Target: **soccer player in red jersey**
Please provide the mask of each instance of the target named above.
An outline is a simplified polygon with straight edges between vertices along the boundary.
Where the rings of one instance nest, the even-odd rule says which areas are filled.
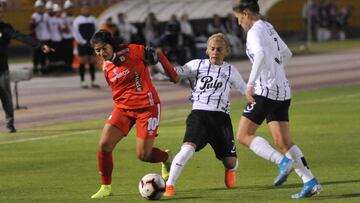
[[[107,82],[112,90],[112,95],[114,102],[114,108],[104,127],[99,143],[98,158],[98,165],[101,178],[101,187],[99,191],[90,197],[93,198],[102,198],[111,195],[111,176],[113,167],[112,152],[118,142],[127,135],[134,124],[136,124],[137,135],[136,142],[136,155],[139,160],[152,163],[162,162],[162,177],[167,180],[171,162],[171,157],[169,152],[153,147],[154,140],[157,134],[160,118],[160,100],[156,90],[151,80],[148,65],[153,65],[160,63],[167,72],[171,81],[175,82],[179,79],[174,69],[162,52],[150,47],[144,47],[143,45],[129,44],[117,44],[108,31],[100,30],[93,37],[91,42],[97,56],[103,59],[103,72]]]

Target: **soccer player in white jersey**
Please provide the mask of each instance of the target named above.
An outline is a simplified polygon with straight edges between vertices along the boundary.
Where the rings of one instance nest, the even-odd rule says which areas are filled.
[[[43,1],[39,0],[37,0],[34,5],[36,9],[36,11],[32,14],[31,19],[29,24],[30,32],[31,32],[33,37],[38,40],[45,44],[49,44],[50,36],[49,30],[48,29],[48,25],[47,21],[44,16],[44,5]],[[34,74],[41,74],[46,71],[45,70],[47,63],[48,55],[45,54],[41,48],[36,48],[33,52],[33,70]]]
[[[279,186],[286,181],[287,177],[293,169],[303,180],[304,186],[300,192],[291,197],[295,199],[308,197],[320,193],[321,187],[319,183],[310,170],[306,162],[303,154],[299,147],[293,143],[289,131],[289,119],[288,114],[291,98],[290,86],[285,74],[284,65],[288,62],[292,55],[291,51],[279,36],[271,24],[260,19],[258,0],[241,0],[238,4],[233,7],[234,14],[237,18],[239,23],[247,33],[246,46],[246,51],[248,56],[252,63],[252,67],[246,90],[246,99],[249,101],[244,110],[240,120],[237,134],[237,138],[241,144],[248,146],[255,154],[278,165],[279,173],[274,182],[274,186]],[[263,138],[256,135],[256,131],[261,124],[266,119],[273,138],[276,144],[285,155],[282,154],[276,150]]]
[[[210,59],[198,59],[190,61],[181,67],[177,67],[176,71],[179,76],[183,78],[187,78],[193,81],[191,99],[193,104],[191,113],[189,115],[186,122],[186,130],[182,146],[180,151],[173,160],[170,170],[169,177],[166,183],[166,189],[165,196],[170,197],[174,195],[174,187],[175,183],[187,162],[193,155],[195,151],[200,151],[209,143],[213,149],[217,159],[221,160],[225,168],[225,183],[228,188],[234,188],[236,181],[236,171],[238,163],[232,125],[229,113],[230,103],[229,99],[230,89],[232,88],[238,91],[244,96],[246,84],[235,67],[223,60],[230,52],[230,45],[225,35],[220,32],[209,37],[206,52]]]

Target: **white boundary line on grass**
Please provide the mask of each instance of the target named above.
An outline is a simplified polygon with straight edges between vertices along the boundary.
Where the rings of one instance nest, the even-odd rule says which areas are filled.
[[[308,104],[319,103],[331,101],[341,101],[341,99],[348,98],[352,98],[360,96],[360,93],[357,93],[353,94],[345,95],[341,96],[337,96],[324,98],[311,100],[305,101],[301,101],[297,102],[297,101],[292,102],[292,106],[294,104]]]
[[[27,142],[43,140],[53,139],[57,138],[70,136],[75,135],[81,135],[90,133],[96,131],[94,130],[89,130],[85,131],[75,132],[70,133],[58,134],[49,136],[37,137],[31,138],[27,138],[15,140],[0,142],[0,145],[13,144]],[[177,118],[175,119],[170,119],[163,121],[160,122],[162,123],[169,123],[185,119],[183,118]]]
[[[0,145],[11,144],[27,142],[34,141],[44,140],[57,138],[62,137],[70,136],[75,135],[81,135],[90,133],[96,131],[94,130],[89,130],[85,131],[76,132],[60,134],[55,135],[47,136],[40,137],[28,138],[23,139],[15,140],[0,142]]]
[[[0,145],[11,144],[27,142],[34,141],[44,140],[57,138],[75,135],[81,135],[90,133],[95,131],[97,130],[89,130],[85,131],[76,132],[60,134],[55,135],[39,137],[31,138],[27,138],[23,139],[15,140],[0,142]],[[357,94],[352,94],[348,95],[331,97],[319,99],[315,99],[310,101],[303,101],[295,102],[292,104],[306,104],[319,103],[323,102],[340,100],[344,98],[351,98],[360,96],[360,93],[355,93]],[[185,119],[182,117],[180,118],[178,117],[173,119],[169,119],[159,122],[162,123],[169,123]]]

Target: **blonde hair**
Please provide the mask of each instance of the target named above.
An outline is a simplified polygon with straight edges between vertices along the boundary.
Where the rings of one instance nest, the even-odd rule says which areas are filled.
[[[226,50],[225,57],[230,55],[231,53],[230,43],[228,39],[225,35],[226,34],[220,33],[216,33],[212,35],[208,38],[207,42],[207,46],[206,53],[208,56],[208,50],[209,46],[208,48],[210,42],[213,41],[220,41],[224,42],[225,46],[225,52]]]

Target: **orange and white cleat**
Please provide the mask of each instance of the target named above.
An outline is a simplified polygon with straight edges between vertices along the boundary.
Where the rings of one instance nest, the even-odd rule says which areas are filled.
[[[234,188],[236,184],[236,171],[232,170],[225,170],[225,184],[228,189]]]
[[[173,185],[170,185],[166,186],[166,189],[164,195],[166,197],[173,197],[175,194],[174,190],[174,186]]]

